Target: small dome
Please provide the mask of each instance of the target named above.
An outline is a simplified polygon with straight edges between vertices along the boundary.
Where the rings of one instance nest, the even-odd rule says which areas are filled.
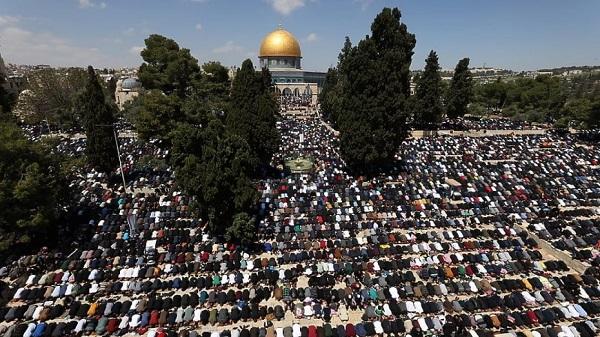
[[[289,32],[280,27],[267,35],[262,41],[259,52],[259,57],[301,57],[301,52],[298,40]]]
[[[127,89],[132,90],[141,88],[141,82],[136,78],[128,78],[124,80],[123,80],[121,84],[121,88],[123,89]]]

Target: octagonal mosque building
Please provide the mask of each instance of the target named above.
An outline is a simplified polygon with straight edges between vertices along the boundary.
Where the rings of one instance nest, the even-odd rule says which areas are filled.
[[[279,26],[278,28],[265,36],[261,43],[259,51],[259,63],[261,68],[266,67],[271,72],[272,80],[278,94],[292,102],[307,102],[313,105],[317,104],[317,96],[325,80],[326,73],[306,71],[302,70],[302,56],[300,44],[293,34]]]

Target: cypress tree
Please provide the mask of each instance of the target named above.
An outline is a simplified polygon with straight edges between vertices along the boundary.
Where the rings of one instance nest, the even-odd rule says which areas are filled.
[[[318,96],[318,100],[320,104],[320,111],[324,119],[339,128],[339,122],[342,97],[342,84],[343,74],[345,74],[344,64],[345,59],[349,56],[353,49],[350,38],[346,35],[344,44],[338,56],[338,63],[337,68],[329,68],[321,91]]]
[[[426,128],[433,128],[441,122],[444,110],[442,102],[441,77],[439,70],[440,69],[437,54],[432,50],[426,60],[425,68],[417,83],[416,93],[415,118],[416,124]]]
[[[327,73],[320,93],[319,94],[318,99],[320,103],[320,111],[324,119],[335,125],[336,121],[337,115],[335,111],[336,107],[336,100],[340,92],[335,89],[338,87],[338,71],[334,68],[330,68]]]
[[[252,129],[256,122],[256,98],[259,94],[259,85],[253,65],[250,60],[245,60],[236,75],[232,83],[231,94],[232,107],[226,116],[226,121],[227,125],[230,130],[246,140],[252,138]]]
[[[409,33],[405,24],[400,22],[401,13],[398,9],[385,8],[375,19],[371,27],[372,36],[367,36],[356,46],[351,48],[348,39],[340,55],[339,76],[341,91],[340,115],[337,119],[340,135],[340,152],[347,165],[357,173],[368,172],[384,168],[393,162],[400,144],[407,134],[406,120],[409,113],[407,103],[410,92],[410,65],[416,40],[413,34]]]
[[[471,101],[473,93],[473,84],[472,75],[469,69],[469,58],[465,58],[460,60],[456,66],[450,86],[447,99],[447,113],[448,117],[453,119],[455,118],[464,116],[467,111],[468,105]]]
[[[268,166],[274,153],[278,150],[280,142],[280,135],[276,127],[277,117],[279,107],[277,103],[271,82],[271,74],[265,67],[262,72],[262,79],[264,86],[262,89],[263,91],[258,98],[257,119],[257,123],[254,130],[254,136],[258,143],[252,145],[256,147],[257,156],[263,165]]]
[[[270,72],[266,69],[256,72],[251,61],[247,59],[243,63],[232,84],[231,97],[231,108],[226,117],[226,123],[230,131],[238,135],[247,142],[253,155],[261,165],[268,166],[273,155],[278,148],[280,139],[276,126],[276,116],[278,108],[273,91]]]
[[[87,139],[86,152],[88,163],[99,171],[107,173],[112,171],[117,165],[118,161],[116,148],[113,131],[113,125],[115,121],[114,114],[114,107],[107,102],[99,80],[92,66],[88,66],[88,78],[84,89],[78,98],[78,103],[77,107],[80,109]]]
[[[350,38],[347,36],[346,35],[344,45],[341,51],[338,56],[338,63],[340,66],[344,64],[344,62],[345,58],[349,55],[352,50],[352,44]]]

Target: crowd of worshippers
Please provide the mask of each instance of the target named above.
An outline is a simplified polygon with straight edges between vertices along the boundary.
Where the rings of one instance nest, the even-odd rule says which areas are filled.
[[[534,124],[526,121],[519,121],[506,118],[502,119],[496,118],[482,118],[475,116],[470,116],[470,117],[451,119],[446,119],[440,124],[439,129],[442,130],[452,130],[463,131],[470,130],[474,131],[483,130],[481,131],[490,130],[527,130],[542,129],[542,126],[538,124]]]
[[[349,176],[338,154],[334,132],[317,118],[302,120],[284,118],[277,124],[282,133],[282,145],[272,162],[277,163],[302,156],[314,160],[314,171],[303,175],[282,174],[256,182],[261,193],[257,244],[245,248],[221,241],[207,233],[202,219],[193,218],[192,199],[178,190],[171,169],[147,164],[149,157],[166,161],[167,152],[127,137],[119,140],[128,188],[126,194],[116,177],[85,171],[72,184],[79,192],[73,197],[81,223],[75,242],[56,250],[44,249],[0,268],[3,283],[0,331],[4,336],[51,337],[86,334],[119,335],[130,333],[164,337],[269,337],[442,336],[491,336],[502,331],[512,336],[597,336],[600,332],[600,275],[595,268],[581,275],[570,268],[569,262],[551,255],[531,233],[589,264],[596,260],[590,249],[596,239],[600,193],[597,164],[600,157],[597,145],[582,145],[574,135],[553,135],[419,138],[405,140],[398,155],[397,168],[375,178]],[[57,149],[70,156],[83,153],[85,139],[63,141]]]
[[[289,109],[304,108],[308,107],[313,105],[313,99],[312,95],[303,94],[299,96],[289,95],[280,95],[278,98],[279,103],[283,111],[285,111]]]
[[[538,222],[530,224],[530,228],[537,233],[539,237],[552,243],[558,249],[564,250],[572,255],[576,259],[587,262],[595,266],[600,266],[600,219],[596,218],[587,218],[594,215],[593,211],[586,209],[580,209],[569,212],[570,216],[564,218],[550,219],[543,222]],[[573,215],[582,216],[585,218],[578,218]]]
[[[588,130],[582,130],[577,133],[577,137],[582,141],[588,142],[592,142],[597,143],[600,139],[600,129],[592,129]]]

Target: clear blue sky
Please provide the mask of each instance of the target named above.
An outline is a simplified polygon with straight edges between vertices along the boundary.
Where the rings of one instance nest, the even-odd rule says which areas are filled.
[[[369,33],[371,20],[385,6],[399,6],[410,32],[416,34],[417,42],[412,68],[421,68],[430,49],[437,50],[443,68],[453,68],[459,58],[470,57],[472,66],[488,65],[518,70],[571,65],[600,65],[600,0],[508,0],[496,1],[474,0],[414,0],[410,1],[364,0],[0,0],[0,52],[8,63],[31,64],[117,66],[140,65],[139,50],[150,33],[159,33],[175,39],[181,46],[189,48],[200,61],[216,60],[228,65],[238,65],[248,56],[255,62],[261,38],[280,23],[300,40],[306,70],[325,70],[335,62],[346,35],[355,42]]]

